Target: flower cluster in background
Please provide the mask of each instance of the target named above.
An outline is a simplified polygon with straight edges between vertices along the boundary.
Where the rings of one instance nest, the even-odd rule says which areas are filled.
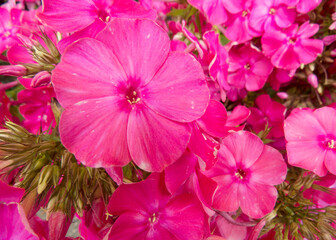
[[[78,234],[81,239],[138,240],[197,240],[336,239],[336,0],[41,0],[7,0],[0,8],[0,239],[76,239],[66,235],[73,218],[79,218]],[[38,217],[42,211],[46,214],[45,220]]]

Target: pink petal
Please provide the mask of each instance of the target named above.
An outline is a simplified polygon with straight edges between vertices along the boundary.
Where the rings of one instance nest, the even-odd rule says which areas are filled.
[[[111,240],[131,240],[135,239],[142,240],[147,240],[148,226],[148,220],[145,216],[140,213],[132,212],[127,212],[129,213],[125,213],[118,217],[116,221],[113,225],[110,233],[108,239]]]
[[[264,145],[260,139],[255,135],[249,132],[245,131],[238,131],[240,132],[233,133],[223,139],[222,144],[226,146],[226,147],[232,154],[237,164],[242,164],[246,168],[250,168],[260,156],[263,150]]]
[[[178,189],[190,176],[195,170],[195,169],[197,162],[197,157],[193,154],[189,152],[185,152],[180,159],[165,169],[165,183],[168,190],[171,194],[174,194]]]
[[[326,167],[329,171],[330,172],[335,175],[336,173],[336,153],[335,149],[331,149],[326,151],[325,160],[325,165]]]
[[[300,111],[292,112],[291,115],[285,120],[284,129],[285,137],[288,142],[312,141],[316,140],[317,136],[322,135],[327,135],[324,129],[316,118],[316,117],[311,111],[305,110],[298,110]]]
[[[291,9],[287,7],[289,6],[284,5],[280,5],[276,11],[276,15],[275,15],[274,19],[277,25],[281,28],[286,28],[290,26],[295,21],[296,13],[295,9]]]
[[[246,83],[245,86],[248,91],[256,91],[261,89],[265,84],[268,78],[268,76],[261,76],[253,74],[249,74],[246,79]]]
[[[96,38],[105,44],[115,54],[126,73],[128,79],[134,80],[134,78],[139,79],[143,85],[149,82],[165,61],[168,55],[170,48],[170,43],[168,35],[161,27],[152,21],[141,19],[134,20],[130,19],[113,19],[102,32],[99,33]]]
[[[39,240],[39,238],[33,231],[30,226],[26,216],[23,209],[21,205],[17,204],[0,204],[0,239],[16,239],[35,240]]]
[[[214,180],[209,177],[205,176],[200,170],[197,170],[194,175],[193,178],[194,190],[198,198],[204,206],[210,209],[213,203],[214,195],[217,189],[218,185]]]
[[[148,9],[148,10],[142,7],[139,3],[132,0],[114,0],[113,3],[110,8],[111,10],[111,15],[112,17],[123,18],[145,18],[150,19],[154,21],[156,18],[156,12],[152,9]]]
[[[210,168],[216,163],[217,159],[217,155],[219,147],[219,143],[209,136],[201,131],[195,122],[191,124],[192,130],[192,132],[188,146],[191,152],[192,152],[203,160],[206,164],[206,168],[208,169]]]
[[[302,39],[308,38],[314,35],[318,32],[319,28],[319,25],[317,24],[311,24],[307,21],[308,22],[304,22],[300,27],[297,33],[298,36]]]
[[[257,183],[251,184],[240,184],[239,188],[238,195],[240,206],[243,212],[250,217],[255,218],[260,218],[271,212],[273,210],[275,203],[277,199],[277,189],[273,186],[265,185]]]
[[[99,19],[96,19],[93,23],[81,30],[74,33],[69,36],[64,38],[58,42],[58,49],[62,55],[66,48],[66,47],[70,45],[72,43],[82,38],[86,38],[87,37],[92,38],[96,37],[96,36],[99,32],[105,28],[106,25],[107,24]]]
[[[52,28],[57,31],[64,32],[72,32],[80,30],[89,25],[94,21],[97,16],[97,10],[92,0],[75,0],[71,1],[65,0],[60,0],[56,1],[52,0],[43,0],[43,5],[42,13],[38,14],[38,17],[45,23]]]
[[[123,169],[120,167],[112,167],[110,168],[105,168],[105,169],[108,174],[113,180],[114,181],[119,185],[121,185],[123,182]]]
[[[283,40],[287,37],[285,33],[283,33],[280,31],[273,30],[269,30],[263,35],[261,40],[262,44],[262,48],[266,56],[270,57],[276,52],[280,49],[278,48],[283,45]]]
[[[126,135],[127,123],[130,110],[128,102],[119,100],[113,97],[106,97],[97,99],[89,99],[68,107],[62,114],[60,124],[60,134],[62,142],[67,149],[75,155],[77,159],[85,165],[92,167],[103,167],[122,166],[127,164],[131,159],[128,150]]]
[[[316,8],[321,2],[323,0],[300,0],[296,7],[298,12],[301,13],[307,13],[312,10]]]
[[[11,202],[20,202],[22,197],[23,197],[25,190],[20,188],[9,186],[11,185],[6,184],[0,180],[0,202],[10,203]]]
[[[161,226],[165,228],[174,235],[176,239],[180,239],[197,240],[202,239],[204,231],[204,225],[205,215],[202,206],[198,200],[194,195],[188,194],[182,194],[170,200],[163,210],[162,213],[161,219],[159,219]]]
[[[225,237],[226,240],[245,240],[247,235],[247,227],[243,226],[235,225],[231,223],[230,223],[224,218],[220,216],[217,216],[215,222],[216,220],[216,226],[221,236]]]
[[[282,183],[285,179],[287,172],[287,166],[280,152],[273,148],[269,146],[265,145],[262,153],[258,160],[250,167],[251,175],[251,180],[257,182],[261,184],[272,185],[276,185]]]
[[[328,171],[324,164],[325,154],[326,156],[326,151],[318,145],[318,141],[313,141],[305,140],[307,141],[288,142],[286,146],[288,157],[288,162],[293,166],[300,167],[304,169],[309,170],[315,173],[320,176],[325,176]]]
[[[228,175],[221,175],[223,176],[215,177],[214,179],[218,184],[218,188],[215,194],[213,202],[213,206],[214,208],[219,210],[228,212],[232,212],[237,210],[239,206],[238,195],[238,191],[239,185],[238,183],[233,181],[232,176]]]
[[[131,156],[135,163],[143,170],[151,172],[159,172],[180,158],[186,149],[190,136],[190,129],[187,124],[183,124],[172,121],[157,114],[143,105],[138,104],[131,112],[128,122],[127,133],[127,140]]]
[[[241,124],[246,121],[249,116],[251,112],[250,111],[247,107],[241,105],[237,105],[239,106],[236,106],[228,117],[226,124],[226,126],[231,127],[235,127]]]
[[[336,109],[329,107],[324,107],[317,109],[312,113],[327,133],[334,134],[335,137],[336,135],[336,125],[334,121],[332,120],[336,119]]]
[[[206,15],[209,19],[209,22],[214,25],[221,24],[225,23],[227,20],[227,13],[225,9],[222,1],[218,0],[211,0],[209,1],[205,1],[202,3],[204,11]]]
[[[271,57],[271,61],[274,66],[277,67],[287,69],[295,69],[299,67],[301,63],[299,58],[300,58],[297,52],[298,51],[295,51],[292,45],[282,45],[275,54]]]
[[[314,39],[301,39],[300,44],[303,45],[297,48],[294,48],[299,58],[301,63],[307,64],[313,62],[319,54],[321,54],[323,50],[323,42],[322,40]]]
[[[159,209],[165,206],[171,196],[166,189],[165,186],[163,175],[155,174],[151,174],[146,180],[141,182],[130,184],[124,184],[118,187],[116,191],[113,194],[108,205],[108,211],[115,215],[122,215],[126,213],[135,211],[144,216],[147,214],[156,212]],[[148,219],[145,220],[148,222]]]
[[[197,119],[203,115],[209,102],[210,95],[201,66],[198,61],[189,54],[178,52],[172,52],[169,56],[164,64],[156,74],[151,82],[143,89],[142,93],[143,99],[147,106],[156,112],[170,119],[182,122],[190,122]]]
[[[84,100],[109,96],[117,94],[117,90],[116,87],[118,83],[126,80],[126,76],[121,65],[108,47],[96,40],[92,39],[82,39],[68,47],[63,56],[61,61],[52,72],[52,82],[58,99],[62,106],[66,107]]]
[[[224,127],[226,123],[227,117],[227,113],[225,108],[223,104],[219,102],[214,100],[210,100],[209,104],[204,115],[199,119],[198,118],[197,123],[202,129],[203,130],[210,135],[217,137],[223,137],[227,135],[227,131]]]

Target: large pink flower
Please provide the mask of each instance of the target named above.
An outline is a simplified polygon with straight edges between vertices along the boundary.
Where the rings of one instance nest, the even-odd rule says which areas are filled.
[[[290,69],[294,69],[298,68],[302,64],[307,64],[312,62],[316,59],[317,55],[322,53],[323,47],[323,41],[316,39],[310,39],[319,29],[319,25],[315,24],[310,24],[306,22],[299,27],[295,24],[288,28],[282,31],[273,29],[268,30],[263,36],[261,40],[263,50],[266,56],[270,57],[273,65],[279,68]]]
[[[203,239],[203,235],[207,224],[206,220],[206,216],[202,207],[195,195],[187,193],[172,196],[165,188],[163,176],[156,173],[144,181],[138,183],[119,186],[112,196],[108,206],[109,213],[116,215],[120,215],[112,227],[109,237],[110,240],[129,240],[133,239],[144,240],[162,239],[167,240],[196,240]]]
[[[152,21],[146,20],[114,19],[95,39],[82,39],[68,47],[59,64],[53,72],[52,80],[58,100],[65,109],[60,122],[60,133],[62,142],[83,164],[94,167],[100,167],[123,166],[133,159],[136,164],[141,168],[148,171],[161,171],[180,157],[186,149],[191,133],[188,123],[200,118],[204,113],[209,101],[209,93],[201,66],[191,55],[180,52],[170,52],[170,43],[167,33]]]
[[[303,168],[312,171],[320,176],[326,175],[328,171],[335,175],[336,175],[336,126],[335,122],[336,116],[336,109],[328,107],[323,107],[314,111],[309,109],[295,109],[285,121],[284,127],[285,137],[288,142],[286,146],[288,155],[288,160],[291,165]]]
[[[243,212],[247,215],[254,218],[260,218],[273,210],[277,197],[277,191],[274,185],[279,184],[284,180],[286,176],[287,168],[280,152],[269,146],[263,144],[261,140],[256,136],[249,132],[243,131],[232,134],[223,139],[221,147],[218,154],[218,160],[214,167],[204,173],[216,181],[219,186],[214,198],[213,207],[222,211],[226,211],[230,212],[235,211],[240,207]]]

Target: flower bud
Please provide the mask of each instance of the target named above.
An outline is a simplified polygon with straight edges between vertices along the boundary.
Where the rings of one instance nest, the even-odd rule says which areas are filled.
[[[318,86],[318,79],[316,75],[312,73],[308,75],[307,79],[309,83],[313,88],[317,88]]]
[[[33,77],[31,84],[31,87],[34,88],[35,88],[48,85],[49,84],[51,80],[51,76],[49,72],[47,71],[43,71],[38,73]]]
[[[24,66],[20,65],[3,65],[5,66],[0,66],[0,75],[11,76],[19,77],[24,76],[26,75],[27,71],[27,70]]]

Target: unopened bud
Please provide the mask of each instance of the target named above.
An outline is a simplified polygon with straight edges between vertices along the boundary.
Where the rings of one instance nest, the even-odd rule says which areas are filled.
[[[51,80],[51,76],[49,72],[47,71],[43,71],[38,73],[33,77],[31,84],[31,87],[34,88],[35,88],[48,85],[49,84]]]
[[[318,79],[316,75],[312,73],[308,75],[307,79],[309,83],[313,88],[317,88],[318,86]]]
[[[277,95],[280,99],[287,99],[288,98],[288,94],[285,92],[278,92]]]
[[[0,75],[11,76],[19,77],[24,76],[26,75],[27,71],[27,70],[24,66],[20,65],[3,65],[5,66],[0,66]]]

